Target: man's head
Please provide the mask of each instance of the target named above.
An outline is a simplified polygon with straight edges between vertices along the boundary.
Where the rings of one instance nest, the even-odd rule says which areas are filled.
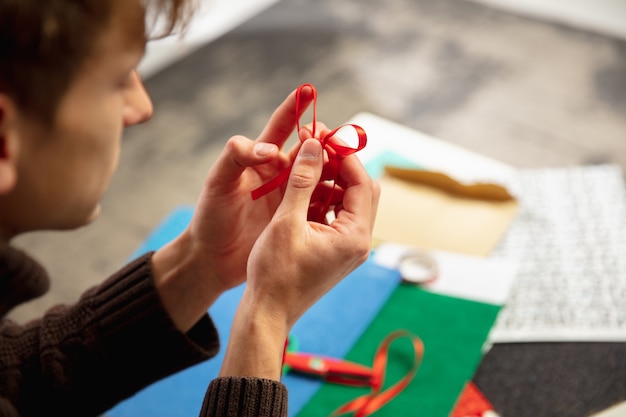
[[[88,58],[94,54],[94,45],[114,18],[122,19],[128,32],[128,40],[142,46],[146,41],[145,21],[145,11],[165,19],[166,24],[164,34],[168,34],[185,22],[190,2],[186,0],[149,0],[145,2],[132,0],[0,0],[0,93],[8,93],[21,109],[48,121],[52,119],[55,107],[74,77]]]
[[[166,20],[164,34],[170,33],[184,22],[189,0],[155,0],[144,4],[139,0],[0,0],[0,238],[5,240],[19,233],[31,230],[73,228],[87,223],[97,215],[99,202],[117,165],[121,132],[124,127],[148,120],[152,111],[151,103],[135,70],[144,50],[146,39],[146,14]]]

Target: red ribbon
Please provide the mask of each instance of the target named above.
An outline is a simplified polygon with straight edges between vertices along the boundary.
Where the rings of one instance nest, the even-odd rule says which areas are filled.
[[[380,409],[403,391],[409,384],[416,374],[424,354],[424,347],[421,339],[405,330],[399,330],[392,333],[385,338],[379,347],[376,353],[373,364],[373,377],[371,383],[372,391],[368,394],[358,397],[343,405],[333,412],[332,416],[337,416],[348,413],[354,413],[354,417],[365,417],[370,415]],[[393,341],[403,337],[407,337],[411,339],[414,351],[414,360],[411,368],[403,378],[385,390],[382,390],[384,382],[390,346]]]
[[[332,180],[335,184],[339,178],[339,173],[342,159],[364,148],[367,142],[367,136],[364,130],[360,126],[353,124],[346,124],[338,127],[319,139],[328,156],[328,161],[324,167],[324,173],[326,174],[322,180]],[[274,190],[286,182],[292,169],[293,163],[292,165],[283,171],[277,176],[268,182],[251,191],[252,199],[255,200],[265,195]],[[296,121],[298,133],[300,129],[299,117],[300,119],[301,96],[302,90],[306,87],[312,88],[313,96],[313,107],[312,136],[315,137],[316,129],[316,114],[317,92],[314,86],[310,84],[302,84],[296,91]],[[355,129],[358,137],[358,146],[354,148],[342,145],[332,138],[338,131],[345,127],[351,127]],[[326,199],[323,212],[325,214],[329,208],[333,193],[331,191]]]

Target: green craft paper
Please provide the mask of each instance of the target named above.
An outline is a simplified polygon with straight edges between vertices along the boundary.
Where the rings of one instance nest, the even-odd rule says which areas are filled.
[[[499,311],[499,306],[434,294],[404,283],[396,289],[389,300],[348,354],[346,359],[370,366],[379,344],[390,332],[400,329],[407,329],[422,339],[425,349],[422,365],[410,385],[399,395],[373,415],[378,416],[407,416],[444,417],[449,415],[466,382],[472,378],[482,356],[482,348]],[[314,417],[327,416],[343,404],[370,391],[366,388],[357,388],[325,383],[300,412],[297,417]],[[385,386],[390,386],[403,377],[411,366],[413,355],[411,342],[403,339],[394,341],[391,346]]]

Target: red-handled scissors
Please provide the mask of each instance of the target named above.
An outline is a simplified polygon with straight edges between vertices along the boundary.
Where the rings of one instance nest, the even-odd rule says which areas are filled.
[[[298,352],[298,344],[296,338],[290,337],[286,340],[283,358],[284,372],[292,371],[319,377],[326,381],[345,385],[370,388],[371,392],[358,397],[337,408],[330,416],[335,417],[348,413],[353,413],[355,417],[367,417],[382,407],[398,395],[409,385],[420,366],[424,351],[424,346],[420,338],[405,330],[396,330],[386,336],[377,349],[371,368],[349,361],[320,355]],[[389,353],[389,349],[392,342],[401,338],[408,338],[413,346],[413,362],[410,368],[402,378],[393,384],[384,388],[384,382]]]
[[[292,371],[320,377],[326,381],[341,384],[352,386],[371,386],[373,378],[373,369],[353,362],[313,354],[305,353],[291,352],[287,351],[284,356],[284,364]]]

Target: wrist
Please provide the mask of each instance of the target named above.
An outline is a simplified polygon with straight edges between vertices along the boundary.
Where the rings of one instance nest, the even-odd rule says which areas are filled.
[[[262,306],[255,302],[246,290],[243,296],[234,319],[224,360],[220,372],[220,376],[251,376],[269,379],[280,380],[284,347],[290,329],[284,317],[272,309]]]
[[[218,280],[211,276],[210,270],[199,268],[194,258],[193,245],[189,238],[187,230],[175,239],[154,253],[151,264],[155,285],[164,306],[177,328],[183,332],[188,331],[207,311],[212,304],[225,290],[220,285]]]

